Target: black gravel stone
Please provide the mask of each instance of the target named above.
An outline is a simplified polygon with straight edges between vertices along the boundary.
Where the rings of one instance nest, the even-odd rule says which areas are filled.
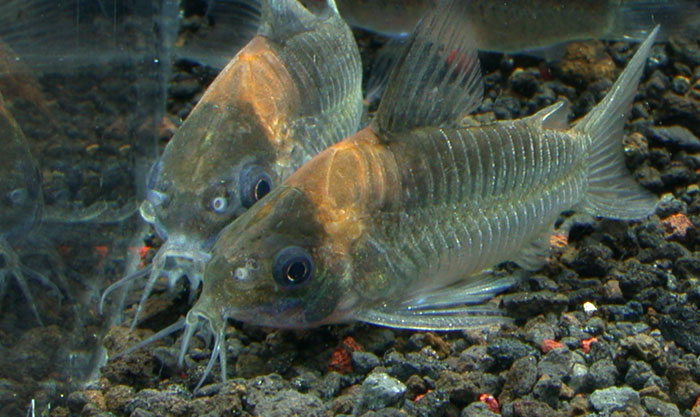
[[[488,405],[482,402],[478,401],[470,404],[461,411],[460,417],[499,417],[500,414],[495,413],[488,408]]]
[[[604,358],[593,363],[590,367],[590,381],[594,389],[598,389],[608,387],[615,385],[618,375],[618,371],[611,358]]]
[[[532,391],[535,399],[544,403],[556,410],[560,405],[559,398],[562,387],[562,381],[558,378],[553,378],[543,375],[536,383]]]
[[[529,355],[538,356],[536,350],[532,347],[514,338],[498,338],[490,342],[487,348],[487,352],[495,361],[494,366],[495,370],[504,370],[510,368],[515,360]]]
[[[302,394],[296,391],[290,389],[286,389],[269,398],[266,398],[256,404],[255,409],[256,415],[275,417],[303,416],[314,417],[325,417],[326,407],[318,397],[308,394]]]
[[[427,392],[419,401],[405,401],[403,408],[409,416],[424,417],[439,417],[444,416],[445,411],[450,404],[449,401],[449,396],[446,392],[439,390]]]
[[[420,371],[419,367],[409,361],[399,352],[392,351],[386,354],[383,360],[384,364],[390,375],[401,380],[405,380],[412,375],[419,375]]]
[[[607,310],[610,315],[610,319],[615,320],[637,321],[640,320],[644,312],[642,304],[636,301],[631,301],[624,305],[606,305],[604,310]]]
[[[508,402],[520,397],[522,397],[530,393],[537,380],[537,358],[533,356],[525,356],[514,361],[507,373],[506,378],[500,398],[501,402]]]
[[[537,365],[537,375],[546,375],[552,378],[563,380],[569,376],[575,362],[575,357],[571,351],[565,348],[563,349],[554,349],[545,354]]]
[[[360,351],[356,351],[351,353],[352,364],[354,371],[360,374],[368,374],[371,370],[380,365],[381,361],[377,356],[370,352]]]
[[[655,379],[659,379],[657,378],[651,366],[645,362],[632,359],[628,360],[629,367],[624,379],[626,384],[637,390],[641,389],[647,385],[647,383],[653,383]]]
[[[675,125],[677,126],[663,127],[651,127],[647,133],[647,137],[655,144],[678,150],[685,150],[691,152],[696,152],[700,151],[700,140],[688,129],[682,126]]]
[[[533,71],[517,69],[510,75],[509,81],[513,90],[518,93],[526,97],[532,97],[539,87],[539,85],[537,77],[539,74]]]
[[[506,309],[513,317],[524,318],[535,316],[546,312],[559,311],[563,311],[568,303],[568,299],[565,295],[546,290],[542,291],[509,294],[503,296],[502,301],[503,305]]]
[[[442,371],[436,382],[436,388],[448,394],[450,401],[458,405],[463,406],[477,400],[479,395],[483,393],[480,387],[476,385],[472,379],[468,377],[468,375],[450,371]]]
[[[582,248],[573,254],[573,260],[569,257],[562,257],[562,261],[577,272],[580,275],[584,277],[604,277],[613,266],[609,260],[613,254],[612,250],[601,244],[593,244]]]

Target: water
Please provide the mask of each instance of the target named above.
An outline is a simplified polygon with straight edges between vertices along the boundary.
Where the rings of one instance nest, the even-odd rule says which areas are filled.
[[[106,357],[99,343],[108,325],[120,319],[118,305],[101,316],[95,311],[101,290],[137,264],[145,231],[135,209],[142,196],[140,185],[158,151],[158,136],[165,108],[165,87],[170,67],[169,54],[174,38],[172,23],[177,16],[177,4],[169,1],[144,0],[56,1],[9,1],[0,6],[0,41],[5,45],[0,78],[0,89],[9,111],[21,129],[41,176],[41,197],[33,202],[41,211],[36,219],[14,231],[2,230],[8,247],[3,254],[3,267],[9,268],[14,254],[19,264],[14,271],[22,273],[34,303],[30,302],[12,271],[8,272],[0,308],[0,415],[15,415],[32,403],[32,411],[46,410],[52,399],[69,392],[93,376]],[[21,187],[16,186],[14,196],[21,195]]]

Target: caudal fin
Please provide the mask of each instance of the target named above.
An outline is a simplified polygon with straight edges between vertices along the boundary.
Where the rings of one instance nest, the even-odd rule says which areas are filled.
[[[589,113],[575,125],[573,129],[592,138],[591,151],[589,157],[589,184],[588,193],[583,204],[583,209],[593,215],[621,219],[638,219],[649,215],[653,212],[658,199],[639,185],[625,166],[622,141],[623,129],[651,48],[659,31],[658,25],[644,41],[603,100]]]
[[[642,40],[649,32],[649,28],[655,25],[661,25],[659,36],[660,39],[665,39],[672,35],[685,36],[693,38],[700,35],[700,3],[696,0],[627,0],[620,3],[607,37],[614,39],[632,38]]]

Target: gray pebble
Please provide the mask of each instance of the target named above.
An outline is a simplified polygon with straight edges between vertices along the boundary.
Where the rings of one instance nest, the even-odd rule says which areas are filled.
[[[538,374],[541,375],[546,375],[553,378],[562,379],[569,376],[574,364],[574,358],[571,351],[567,349],[556,349],[548,352],[540,361],[537,366]]]
[[[384,373],[372,373],[364,380],[361,386],[361,393],[357,409],[361,411],[372,410],[376,410],[393,405],[402,400],[406,390],[406,386],[400,381]]]
[[[405,401],[403,408],[409,416],[422,417],[440,417],[445,416],[445,411],[449,404],[449,398],[448,394],[441,390],[429,391],[423,398],[418,401]]]
[[[656,417],[681,417],[678,407],[674,404],[666,402],[654,397],[647,396],[642,398],[642,403],[644,407],[651,416]]]
[[[515,360],[508,372],[501,396],[501,401],[511,401],[515,399],[529,394],[535,384],[537,376],[537,359],[533,356],[526,356]]]
[[[320,399],[313,395],[300,393],[289,388],[278,393],[274,396],[258,403],[255,408],[256,415],[271,417],[321,417],[325,415],[326,408]]]
[[[393,351],[386,354],[383,359],[384,365],[387,368],[390,375],[401,380],[405,380],[412,375],[421,373],[417,365],[407,360],[400,352]]]
[[[588,388],[589,384],[589,372],[588,368],[585,364],[581,363],[575,363],[572,368],[572,370],[569,381],[569,386],[577,393],[584,391]]]
[[[488,354],[495,359],[495,367],[500,370],[504,370],[510,368],[514,361],[519,358],[530,355],[537,356],[538,352],[532,347],[514,338],[497,338],[489,343],[487,350]]]
[[[463,417],[500,417],[500,414],[497,414],[491,411],[486,404],[480,401],[478,401],[470,404],[462,410],[460,416]]]
[[[646,382],[657,378],[651,366],[645,362],[632,359],[628,361],[629,367],[625,376],[625,383],[635,389],[641,389],[648,383]]]
[[[543,375],[536,383],[532,391],[535,398],[540,401],[548,405],[554,409],[559,409],[559,396],[561,391],[562,383],[560,379],[556,378],[551,378]]]
[[[352,365],[355,372],[363,375],[368,374],[371,370],[380,365],[380,360],[377,356],[370,352],[360,351],[354,351],[351,355]]]
[[[593,408],[597,411],[607,413],[617,410],[622,410],[630,406],[640,405],[640,398],[638,393],[630,387],[609,387],[611,388],[600,389],[595,391],[590,395],[589,400]]]
[[[594,389],[609,387],[614,385],[618,375],[618,371],[613,362],[610,358],[604,358],[593,363],[590,367],[590,380]]]
[[[473,345],[461,352],[458,363],[459,371],[486,371],[493,365],[495,361],[493,357],[487,353],[487,346],[483,345]],[[698,286],[698,292],[700,297],[700,286]]]

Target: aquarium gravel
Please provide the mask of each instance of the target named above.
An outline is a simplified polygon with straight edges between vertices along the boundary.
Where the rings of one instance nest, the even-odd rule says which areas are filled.
[[[514,323],[455,332],[419,332],[395,330],[359,323],[299,331],[273,330],[230,321],[227,331],[228,380],[222,383],[215,368],[201,389],[193,391],[204,371],[211,352],[206,333],[193,339],[182,370],[176,365],[181,334],[172,335],[136,351],[117,357],[119,353],[179,318],[188,310],[186,287],[174,298],[162,287],[149,300],[136,330],[114,325],[103,338],[110,360],[79,390],[52,368],[71,329],[70,314],[77,300],[48,308],[55,300],[51,294],[37,295],[42,311],[55,310],[44,328],[18,324],[28,313],[10,307],[22,304],[19,296],[4,307],[0,335],[0,415],[26,415],[31,399],[36,399],[36,415],[58,416],[368,416],[459,416],[463,417],[616,416],[700,417],[700,138],[700,41],[674,38],[654,46],[627,125],[625,140],[626,160],[639,182],[662,199],[653,217],[635,222],[600,220],[572,212],[563,214],[558,224],[570,226],[569,236],[557,235],[552,239],[553,252],[547,264],[498,298]],[[470,119],[474,123],[528,116],[561,98],[570,100],[575,118],[586,114],[604,95],[635,49],[627,42],[588,41],[569,44],[562,60],[549,62],[523,55],[480,54],[485,83],[484,102]],[[168,113],[162,137],[164,144],[213,78],[213,71],[185,59],[175,63],[169,87]],[[371,58],[382,42],[368,33],[356,31],[364,58]],[[130,323],[140,294],[132,290],[123,322]],[[94,333],[85,332],[85,339],[99,338],[99,318],[90,305]],[[54,180],[48,186],[50,195],[60,196],[62,184]],[[157,248],[159,241],[153,236],[144,243]],[[120,164],[117,159],[105,157],[104,163]],[[37,151],[51,153],[50,147]]]

